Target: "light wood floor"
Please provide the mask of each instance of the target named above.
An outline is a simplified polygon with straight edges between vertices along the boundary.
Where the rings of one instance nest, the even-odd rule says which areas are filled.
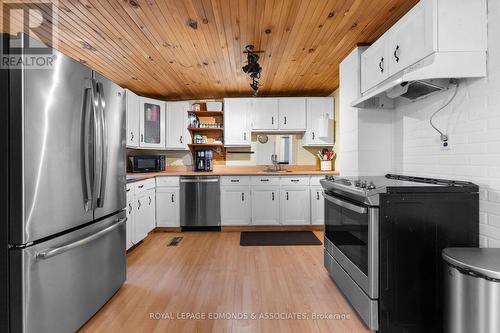
[[[322,246],[244,247],[239,246],[240,232],[190,232],[186,233],[153,233],[128,255],[128,277],[126,283],[110,301],[79,331],[82,332],[286,332],[333,332],[337,333],[368,332],[323,268]],[[254,315],[302,313],[311,318],[314,313],[348,314],[350,319],[342,320],[309,319],[301,320],[244,319],[240,320],[187,320],[178,318],[183,313],[204,313],[207,317],[214,313],[221,313]],[[177,247],[166,247],[173,236],[185,237]],[[150,319],[150,315],[162,313],[175,319]],[[322,232],[316,232],[317,237],[322,240]]]

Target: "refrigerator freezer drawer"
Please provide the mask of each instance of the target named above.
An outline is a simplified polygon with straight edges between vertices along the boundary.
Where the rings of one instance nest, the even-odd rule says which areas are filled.
[[[29,333],[34,332],[67,333],[74,332],[97,312],[121,286],[126,279],[125,226],[125,210],[112,216],[73,232],[23,249],[12,249],[10,253],[11,275],[10,279],[11,301],[11,332]]]

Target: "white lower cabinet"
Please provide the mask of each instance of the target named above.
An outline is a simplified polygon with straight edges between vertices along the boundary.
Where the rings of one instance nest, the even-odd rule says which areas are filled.
[[[280,225],[279,214],[279,186],[253,186],[251,191],[252,201],[251,219],[253,225]]]
[[[323,192],[322,187],[311,187],[310,192],[311,224],[316,225],[324,225],[324,198],[321,193]]]
[[[281,225],[306,225],[310,224],[310,202],[309,198],[310,192],[309,186],[282,186],[280,196],[280,209]]]
[[[179,188],[171,187],[157,187],[156,198],[156,223],[158,227],[180,227],[180,217],[179,192]]]
[[[148,233],[152,231],[155,227],[155,189],[150,189],[139,195],[136,197],[138,206],[137,213],[135,217],[136,233],[139,238],[142,239],[146,237]]]
[[[156,224],[155,217],[155,183],[154,179],[150,179],[142,181],[127,184],[127,219],[126,237],[127,249],[128,249],[142,240],[146,237],[148,233],[154,229]]]
[[[127,205],[126,209],[127,215],[126,214],[127,219],[126,226],[126,248],[127,250],[132,247],[135,243],[133,239],[134,235],[135,226],[135,222],[136,208],[134,200],[134,186],[131,184],[127,184]]]
[[[221,189],[221,225],[226,226],[238,226],[249,225],[251,222],[251,203],[250,188],[247,186],[223,186]]]

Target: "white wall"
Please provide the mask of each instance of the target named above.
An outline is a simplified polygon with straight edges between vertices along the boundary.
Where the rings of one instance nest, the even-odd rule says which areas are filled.
[[[446,102],[451,95],[452,91],[412,103],[406,103],[399,101],[393,115],[393,151],[395,172],[403,174],[429,176],[472,181],[480,185],[480,242],[482,247],[500,247],[500,0],[488,0],[488,77],[483,79],[469,79],[460,81],[461,86],[454,101],[435,118],[439,128],[444,129],[449,136],[450,150],[441,150],[439,134],[428,124],[431,114]]]
[[[393,110],[380,110],[360,109],[352,107],[349,104],[360,96],[360,55],[367,47],[358,47],[351,52],[341,63],[339,67],[340,73],[339,103],[340,107],[339,117],[338,158],[338,170],[342,176],[357,176],[382,175],[393,171],[392,124]]]

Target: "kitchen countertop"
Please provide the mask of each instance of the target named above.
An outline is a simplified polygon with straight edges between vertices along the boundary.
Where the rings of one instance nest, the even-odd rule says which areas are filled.
[[[330,174],[337,175],[338,171],[318,171],[314,165],[304,165],[284,166],[285,169],[290,170],[290,172],[269,172],[263,171],[268,167],[264,166],[235,166],[215,165],[213,172],[197,172],[193,171],[191,166],[167,166],[166,170],[161,172],[141,173],[127,173],[127,183],[143,180],[159,176],[238,176],[267,175],[273,176],[290,175],[323,175]]]

